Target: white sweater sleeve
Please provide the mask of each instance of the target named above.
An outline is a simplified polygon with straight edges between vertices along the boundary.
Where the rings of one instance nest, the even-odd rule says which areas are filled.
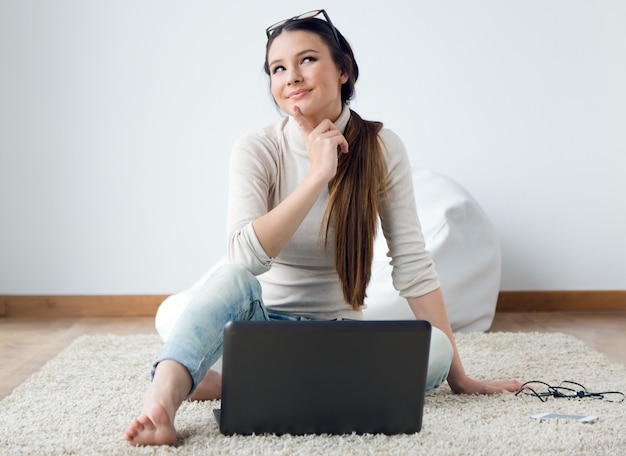
[[[243,136],[234,144],[230,160],[227,225],[228,241],[228,256],[231,263],[241,264],[253,274],[258,275],[270,270],[273,260],[266,253],[259,242],[251,222],[269,211],[270,197],[274,191],[273,186],[276,172],[277,148],[272,142],[271,136],[260,132],[252,132]]]
[[[421,296],[437,289],[440,285],[434,263],[425,245],[415,203],[411,165],[405,148],[400,138],[390,130],[384,129],[380,134],[386,159],[387,173],[387,186],[388,200],[381,197],[379,211],[382,229],[388,245],[388,251],[387,256],[391,258],[393,286],[404,298]]]

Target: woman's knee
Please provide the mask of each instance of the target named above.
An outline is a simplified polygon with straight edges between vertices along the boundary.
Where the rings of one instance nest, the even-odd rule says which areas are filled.
[[[260,284],[254,275],[241,265],[237,264],[224,264],[217,268],[207,281],[204,286],[214,288],[218,287],[223,290],[233,289],[245,292],[252,295],[260,295],[261,291]]]
[[[253,312],[262,301],[262,292],[260,284],[254,275],[241,265],[235,264],[226,264],[217,268],[192,299],[199,305],[207,306],[214,312],[226,315],[230,318],[234,318],[238,315]]]
[[[230,277],[236,280],[244,280],[248,278],[248,276],[252,276],[246,268],[241,265],[237,264],[225,263],[215,268],[214,272],[209,277],[208,281],[209,281],[218,277]]]

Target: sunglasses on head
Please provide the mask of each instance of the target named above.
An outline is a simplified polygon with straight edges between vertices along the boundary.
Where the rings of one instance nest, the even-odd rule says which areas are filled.
[[[329,17],[324,9],[319,9],[300,14],[300,15],[292,17],[288,19],[282,20],[272,25],[266,29],[266,34],[268,39],[272,36],[275,31],[283,26],[289,22],[294,21],[308,20],[317,18],[321,15],[328,24],[332,31],[335,39],[339,47],[341,46],[338,34],[336,29],[332,23]]]

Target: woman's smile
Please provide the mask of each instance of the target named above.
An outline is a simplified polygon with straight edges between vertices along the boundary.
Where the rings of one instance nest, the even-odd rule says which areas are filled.
[[[310,93],[312,89],[299,89],[290,92],[287,97],[288,98],[292,100],[298,100],[304,97]]]

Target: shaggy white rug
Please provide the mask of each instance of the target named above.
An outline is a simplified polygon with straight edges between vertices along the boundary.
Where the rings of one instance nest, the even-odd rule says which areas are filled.
[[[124,429],[140,408],[143,393],[148,382],[150,362],[160,343],[158,336],[82,336],[0,403],[0,454],[14,455],[25,454],[103,454],[276,455],[379,455],[399,454],[492,455],[513,454],[571,455],[582,454],[607,455],[624,454],[626,447],[626,402],[616,403],[591,399],[550,399],[544,403],[533,397],[509,395],[483,396],[454,394],[445,386],[427,395],[422,432],[412,435],[278,436],[225,437],[219,433],[211,411],[218,403],[183,403],[177,419],[179,437],[175,446],[166,448],[135,448],[128,446],[122,437]],[[519,333],[457,334],[457,342],[467,370],[478,378],[517,378],[523,381],[539,379],[555,384],[563,380],[572,380],[584,384],[591,391],[626,390],[626,366],[611,361],[573,337],[561,334]],[[592,424],[558,420],[537,422],[529,416],[544,412],[598,415],[600,420]]]

